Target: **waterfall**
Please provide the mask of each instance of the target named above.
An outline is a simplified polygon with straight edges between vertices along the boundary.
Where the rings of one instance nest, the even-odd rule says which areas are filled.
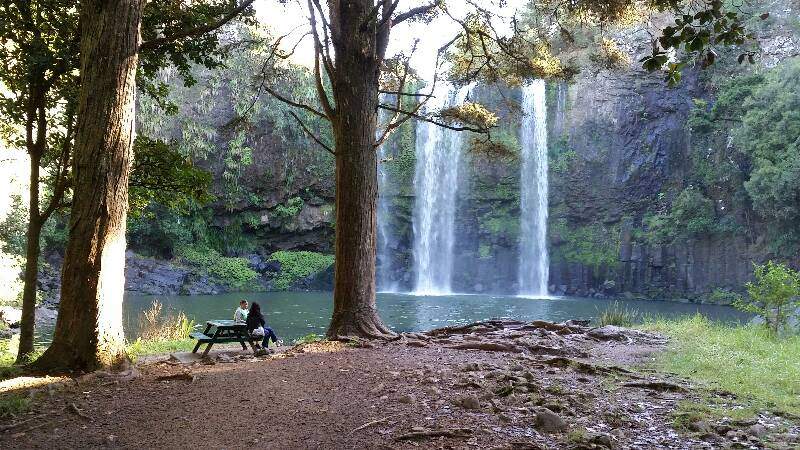
[[[381,292],[394,292],[398,290],[397,284],[391,277],[394,268],[393,263],[391,246],[396,241],[389,223],[391,216],[391,202],[388,193],[390,179],[385,162],[392,153],[390,140],[386,140],[378,149],[378,188],[377,223],[378,242],[377,257],[378,264],[377,289]],[[380,137],[386,125],[384,122],[389,118],[385,110],[379,108],[378,117],[379,126],[376,131],[376,140]],[[390,103],[394,99],[382,94],[379,100],[383,103]]]
[[[567,85],[565,82],[561,81],[557,83],[555,115],[554,116],[554,123],[552,127],[552,136],[559,138],[564,134],[566,123],[566,107]]]
[[[413,219],[414,243],[413,248],[416,282],[414,293],[420,295],[443,295],[450,294],[453,265],[453,250],[455,238],[455,215],[461,148],[464,140],[463,133],[446,129],[430,123],[419,121],[416,130],[415,205]],[[432,111],[463,103],[473,86],[467,86],[456,91],[445,85],[434,92],[435,98],[431,99],[425,107]]]
[[[536,80],[523,88],[523,117],[520,135],[521,155],[521,165],[520,192],[521,202],[519,264],[518,279],[520,296],[548,296],[549,263],[547,249],[548,187],[548,148],[547,141],[545,83],[543,80]]]

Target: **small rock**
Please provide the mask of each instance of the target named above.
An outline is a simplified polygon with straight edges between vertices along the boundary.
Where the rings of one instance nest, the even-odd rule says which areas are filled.
[[[718,424],[713,427],[717,434],[724,436],[727,433],[732,430],[731,426],[730,426],[726,424]]]
[[[434,386],[429,386],[424,389],[425,393],[432,396],[440,396],[442,392],[441,389],[438,388]]]
[[[592,329],[587,332],[586,335],[600,340],[625,340],[625,336],[623,328],[612,325],[607,325],[602,327]]]
[[[535,426],[540,430],[547,433],[553,433],[562,432],[567,429],[567,424],[560,416],[549,409],[544,407],[535,408],[536,413]]]
[[[746,431],[749,435],[757,437],[763,436],[767,431],[766,427],[764,425],[760,424],[755,424],[746,429]]]
[[[467,363],[460,368],[464,372],[480,371],[481,367],[478,363]]]
[[[469,396],[460,397],[454,400],[453,404],[462,408],[472,410],[477,410],[481,408],[481,404],[479,399],[475,396],[471,395],[467,395]]]
[[[415,397],[413,395],[409,394],[404,394],[406,395],[403,395],[398,398],[398,402],[405,404],[410,404],[414,402],[415,401]]]
[[[711,431],[711,427],[708,422],[702,420],[698,420],[689,424],[687,428],[691,431],[703,433],[707,433]]]

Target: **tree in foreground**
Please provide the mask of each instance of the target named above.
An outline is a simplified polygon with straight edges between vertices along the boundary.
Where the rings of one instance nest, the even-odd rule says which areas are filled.
[[[783,264],[769,261],[765,265],[754,265],[754,273],[755,281],[745,284],[749,296],[738,300],[733,304],[739,309],[757,314],[764,318],[765,325],[776,334],[786,327],[791,317],[797,315],[797,311],[800,306],[800,272],[795,271]]]
[[[252,4],[251,0],[232,6],[228,1],[219,5],[199,4],[192,10],[169,4],[152,3],[165,8],[148,10],[141,0],[87,1],[80,4],[80,89],[78,97],[73,164],[73,199],[69,228],[70,232],[62,270],[61,300],[52,344],[32,366],[45,370],[90,370],[118,365],[126,360],[122,322],[129,174],[133,158],[136,85],[140,51],[145,57],[142,65],[145,81],[151,80],[167,58],[179,66],[179,71],[188,74],[190,60],[213,64],[212,54],[216,51],[217,38],[210,33],[239,15]],[[158,155],[147,161],[166,162],[165,174],[181,173],[181,186],[187,180],[208,181],[206,176],[192,171],[174,171],[175,162]],[[143,89],[155,96],[163,95],[164,87],[153,83],[144,83]],[[152,190],[153,176],[143,176],[141,190]],[[141,43],[140,26],[147,24],[150,40]],[[146,141],[141,144],[147,148],[158,148],[157,143]]]
[[[90,1],[81,1],[81,85],[78,101],[74,162],[74,195],[69,227],[70,233],[64,259],[60,307],[52,344],[34,364],[39,369],[93,369],[118,365],[125,360],[122,312],[126,218],[128,205],[128,182],[134,137],[136,76],[140,40],[141,4],[139,0]]]
[[[9,1],[0,3],[0,62],[7,69],[0,72],[0,82],[5,89],[0,95],[0,136],[12,147],[25,148],[30,159],[29,188],[25,249],[19,253],[25,257],[20,340],[17,363],[26,362],[33,349],[36,300],[41,237],[45,224],[55,212],[68,212],[72,191],[72,157],[75,135],[76,106],[80,81],[80,41],[79,12],[74,2],[65,0],[52,1],[37,0],[33,1]],[[205,0],[188,8],[175,4],[148,1],[142,12],[143,33],[149,40],[143,45],[142,72],[137,80],[141,89],[160,100],[165,93],[165,86],[155,81],[158,69],[169,63],[175,64],[187,84],[193,82],[188,69],[190,61],[212,66],[218,62],[213,58],[219,51],[216,29],[239,14],[251,4],[250,0],[232,6],[227,0]],[[179,157],[176,150],[146,139],[138,139],[142,162],[134,166],[131,181],[135,195],[134,201],[140,205],[145,198],[168,198],[173,205],[187,198],[203,201],[206,196],[201,190],[209,184],[204,174]]]

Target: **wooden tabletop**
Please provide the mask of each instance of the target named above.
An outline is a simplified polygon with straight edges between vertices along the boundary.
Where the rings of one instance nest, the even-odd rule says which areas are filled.
[[[233,320],[209,320],[206,325],[221,328],[234,329],[239,328],[246,328],[246,322],[237,322]]]

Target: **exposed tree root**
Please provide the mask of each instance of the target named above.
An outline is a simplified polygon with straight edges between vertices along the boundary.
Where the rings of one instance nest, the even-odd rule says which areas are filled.
[[[418,431],[403,434],[394,438],[397,440],[419,440],[436,437],[469,437],[473,430],[466,428],[456,428],[454,429],[440,430]]]
[[[399,416],[401,414],[396,414],[368,422],[350,431],[351,434],[369,427],[385,422],[392,418]]]
[[[365,307],[355,310],[346,310],[334,312],[331,323],[327,332],[327,337],[332,340],[357,341],[360,339],[373,339],[388,340],[396,337],[397,335],[383,323],[374,307]]]
[[[90,416],[86,415],[83,411],[76,406],[75,403],[70,403],[68,409],[75,414],[84,419],[90,421],[92,420]]]
[[[507,344],[492,342],[465,342],[467,343],[458,344],[447,347],[449,348],[463,350],[473,349],[476,350],[503,352],[516,353],[521,353],[522,351],[518,346],[511,344]]]

